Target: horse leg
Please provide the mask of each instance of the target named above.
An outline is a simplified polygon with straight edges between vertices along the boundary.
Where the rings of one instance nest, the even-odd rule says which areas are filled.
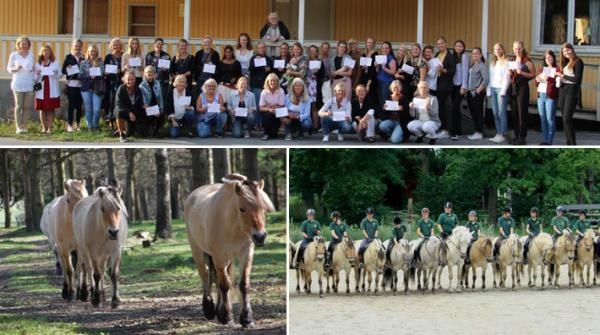
[[[240,291],[242,300],[242,308],[240,312],[239,320],[242,327],[247,328],[254,328],[254,323],[253,312],[250,303],[249,295],[248,295],[250,288],[250,274],[252,265],[253,257],[253,250],[251,250],[242,255],[237,258],[241,260],[240,268],[241,276],[239,286]]]
[[[304,270],[305,284],[305,291],[307,295],[311,293],[312,279],[312,271],[310,271]]]
[[[91,260],[92,275],[93,279],[93,284],[94,288],[91,302],[93,307],[100,307],[103,301],[102,296],[103,292],[103,282],[102,284],[103,276],[103,272],[101,272],[101,265],[100,267],[101,260],[94,259],[96,260]]]
[[[346,290],[346,295],[349,295],[350,293],[349,283],[350,281],[350,269],[352,268],[347,268],[345,272],[345,276]]]
[[[417,290],[420,291],[422,290],[421,281],[421,269],[418,269],[417,272]]]
[[[369,295],[371,291],[372,277],[372,271],[371,271],[367,269],[366,271],[367,279],[367,284],[366,291],[367,295]],[[364,284],[364,279],[363,282]]]
[[[436,270],[434,269],[429,271],[431,276],[431,284],[432,282],[431,288],[431,292],[434,293],[435,293],[436,286]]]
[[[441,276],[444,266],[439,266],[437,269],[437,282],[438,284],[437,289],[441,290],[442,289],[441,282]],[[448,264],[449,277],[450,279],[452,275],[450,274],[451,272],[450,268],[451,266],[452,265]],[[451,282],[450,280],[449,289],[450,291],[451,286]],[[434,273],[435,275],[435,272]]]
[[[59,262],[63,270],[63,279],[62,298],[71,302],[73,298],[73,294],[74,294],[72,285],[73,269],[70,258],[70,251],[65,251],[62,247],[59,251]]]
[[[300,286],[301,270],[297,268],[296,269],[296,278],[297,282],[296,291],[298,294],[300,291]]]
[[[518,273],[519,269],[518,268],[518,264],[516,265],[512,264],[514,265],[511,265],[511,270],[512,286],[512,290],[516,290],[515,280],[516,277],[518,281]]]
[[[555,272],[554,285],[556,288],[560,288],[559,282],[558,282],[560,275],[560,264],[555,264],[554,269],[555,267]]]
[[[318,272],[318,276],[319,292],[319,297],[322,297],[323,295],[322,283],[323,273],[322,271],[316,271]]]
[[[118,288],[118,280],[120,276],[120,254],[116,254],[111,257],[111,276],[110,274],[112,285],[112,291],[111,308],[115,308],[119,307],[120,303],[121,303]]]
[[[590,271],[591,265],[588,263],[586,266],[586,286],[588,286],[589,288],[590,282]]]
[[[378,295],[378,290],[379,286],[378,286],[381,279],[381,274],[379,272],[375,271],[374,295]]]
[[[484,263],[484,266],[482,268],[482,284],[481,289],[484,290],[485,290],[486,286],[486,277],[487,267],[487,263]],[[476,272],[476,268],[473,268],[473,271]]]

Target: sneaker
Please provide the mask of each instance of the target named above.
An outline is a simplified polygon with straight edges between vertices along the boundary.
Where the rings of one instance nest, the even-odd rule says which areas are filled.
[[[292,139],[292,135],[290,134],[286,134],[285,139],[285,141],[291,141]]]
[[[367,142],[371,143],[375,143],[376,140],[375,137],[367,137]]]
[[[250,138],[251,136],[250,131],[246,130],[245,135],[244,133],[244,138]]]
[[[436,138],[431,138],[429,141],[429,145],[435,145],[436,141]]]
[[[73,125],[68,125],[67,130],[67,132],[73,132],[74,130],[72,126]]]
[[[337,136],[338,141],[344,141],[344,138],[342,134],[340,133],[338,133]]]
[[[329,142],[329,135],[324,135],[322,141],[323,142]]]
[[[423,138],[423,136],[419,136],[418,138],[417,136],[416,143],[422,143],[423,141],[424,136]]]
[[[451,140],[456,141],[460,138],[459,137],[458,135],[453,135],[449,138],[451,138]]]
[[[129,142],[127,138],[128,137],[120,137],[119,140],[119,142],[124,143],[125,143]]]
[[[498,144],[505,143],[506,141],[505,137],[503,135],[499,134],[498,133],[495,137],[488,139],[491,141]]]
[[[446,130],[442,130],[441,132],[437,134],[437,138],[444,139],[446,139],[450,137],[448,131]]]
[[[481,140],[483,137],[482,133],[478,132],[476,132],[471,135],[470,135],[466,137],[470,140]]]
[[[265,141],[269,140],[269,135],[265,135],[267,134],[263,135],[262,140]]]

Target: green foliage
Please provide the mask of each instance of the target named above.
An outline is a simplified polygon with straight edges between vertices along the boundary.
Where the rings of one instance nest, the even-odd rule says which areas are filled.
[[[58,335],[58,334],[62,335],[79,334],[80,332],[76,324],[72,323],[57,322],[45,318],[37,317],[33,318],[29,315],[23,316],[8,314],[0,314],[0,333],[7,335],[38,334]]]
[[[82,122],[81,131],[69,133],[66,130],[65,122],[57,119],[55,119],[53,130],[53,134],[49,135],[41,132],[41,126],[39,122],[29,122],[27,129],[27,133],[16,135],[14,123],[8,121],[0,122],[0,137],[15,137],[20,140],[27,141],[45,141],[68,142],[76,141],[81,142],[115,142],[118,140],[110,135],[113,133],[111,131],[109,135],[108,125],[105,125],[103,120],[101,120],[100,125],[102,132],[94,132],[88,131]]]

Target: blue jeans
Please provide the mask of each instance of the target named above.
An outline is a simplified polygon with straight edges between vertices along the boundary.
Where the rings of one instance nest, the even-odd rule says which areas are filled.
[[[501,89],[492,87],[491,91],[492,109],[494,117],[495,126],[498,134],[504,135],[507,131],[507,112],[508,96],[501,96]]]
[[[390,95],[389,87],[390,87],[391,82],[379,81],[378,79],[378,91],[379,107],[383,106]]]
[[[323,131],[323,135],[329,135],[329,134],[332,130],[337,129],[342,133],[350,133],[352,130],[352,125],[350,122],[346,121],[333,121],[333,118],[328,116],[323,116],[325,117],[321,117],[321,124]]]
[[[215,132],[218,135],[223,136],[223,129],[225,124],[227,120],[227,113],[223,112],[219,112],[211,115],[205,113],[198,117],[196,126],[197,130],[198,136],[202,138],[206,138],[211,137],[212,134],[211,129],[212,125],[216,127]]]
[[[261,127],[262,125],[262,114],[259,112],[260,108],[259,104],[260,102],[260,96],[263,89],[261,88],[252,88],[251,90],[255,97],[257,109],[252,113],[256,113],[254,115],[254,123],[251,123],[252,126],[256,126]]]
[[[95,94],[91,89],[87,91],[81,91],[81,95],[83,100],[87,125],[88,129],[95,129],[99,128],[100,110],[102,103],[103,97]]]
[[[248,132],[254,123],[254,121],[255,115],[248,114],[248,117],[235,117],[233,121],[232,132],[232,136],[236,138],[241,138],[243,135],[243,131],[244,125],[246,125]]]
[[[171,124],[170,130],[170,134],[171,138],[175,138],[179,137],[181,128],[184,127],[188,132],[192,132],[193,124],[195,116],[194,117],[194,112],[186,112],[182,118],[180,119],[176,119],[177,124],[178,122],[179,127],[173,127]]]
[[[553,142],[556,126],[555,121],[557,105],[557,101],[553,99],[549,99],[546,93],[539,93],[538,101],[537,103],[540,116],[541,126],[543,134],[544,142],[548,144],[552,144]]]
[[[392,143],[398,143],[402,142],[403,138],[403,131],[400,122],[388,119],[381,122],[379,126],[379,130],[389,136]]]

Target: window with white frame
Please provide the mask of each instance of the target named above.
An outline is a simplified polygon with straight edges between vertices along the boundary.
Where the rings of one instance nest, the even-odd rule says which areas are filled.
[[[567,41],[577,46],[600,46],[600,0],[537,0],[536,12],[538,25],[537,34],[537,45],[556,45],[561,44]]]

